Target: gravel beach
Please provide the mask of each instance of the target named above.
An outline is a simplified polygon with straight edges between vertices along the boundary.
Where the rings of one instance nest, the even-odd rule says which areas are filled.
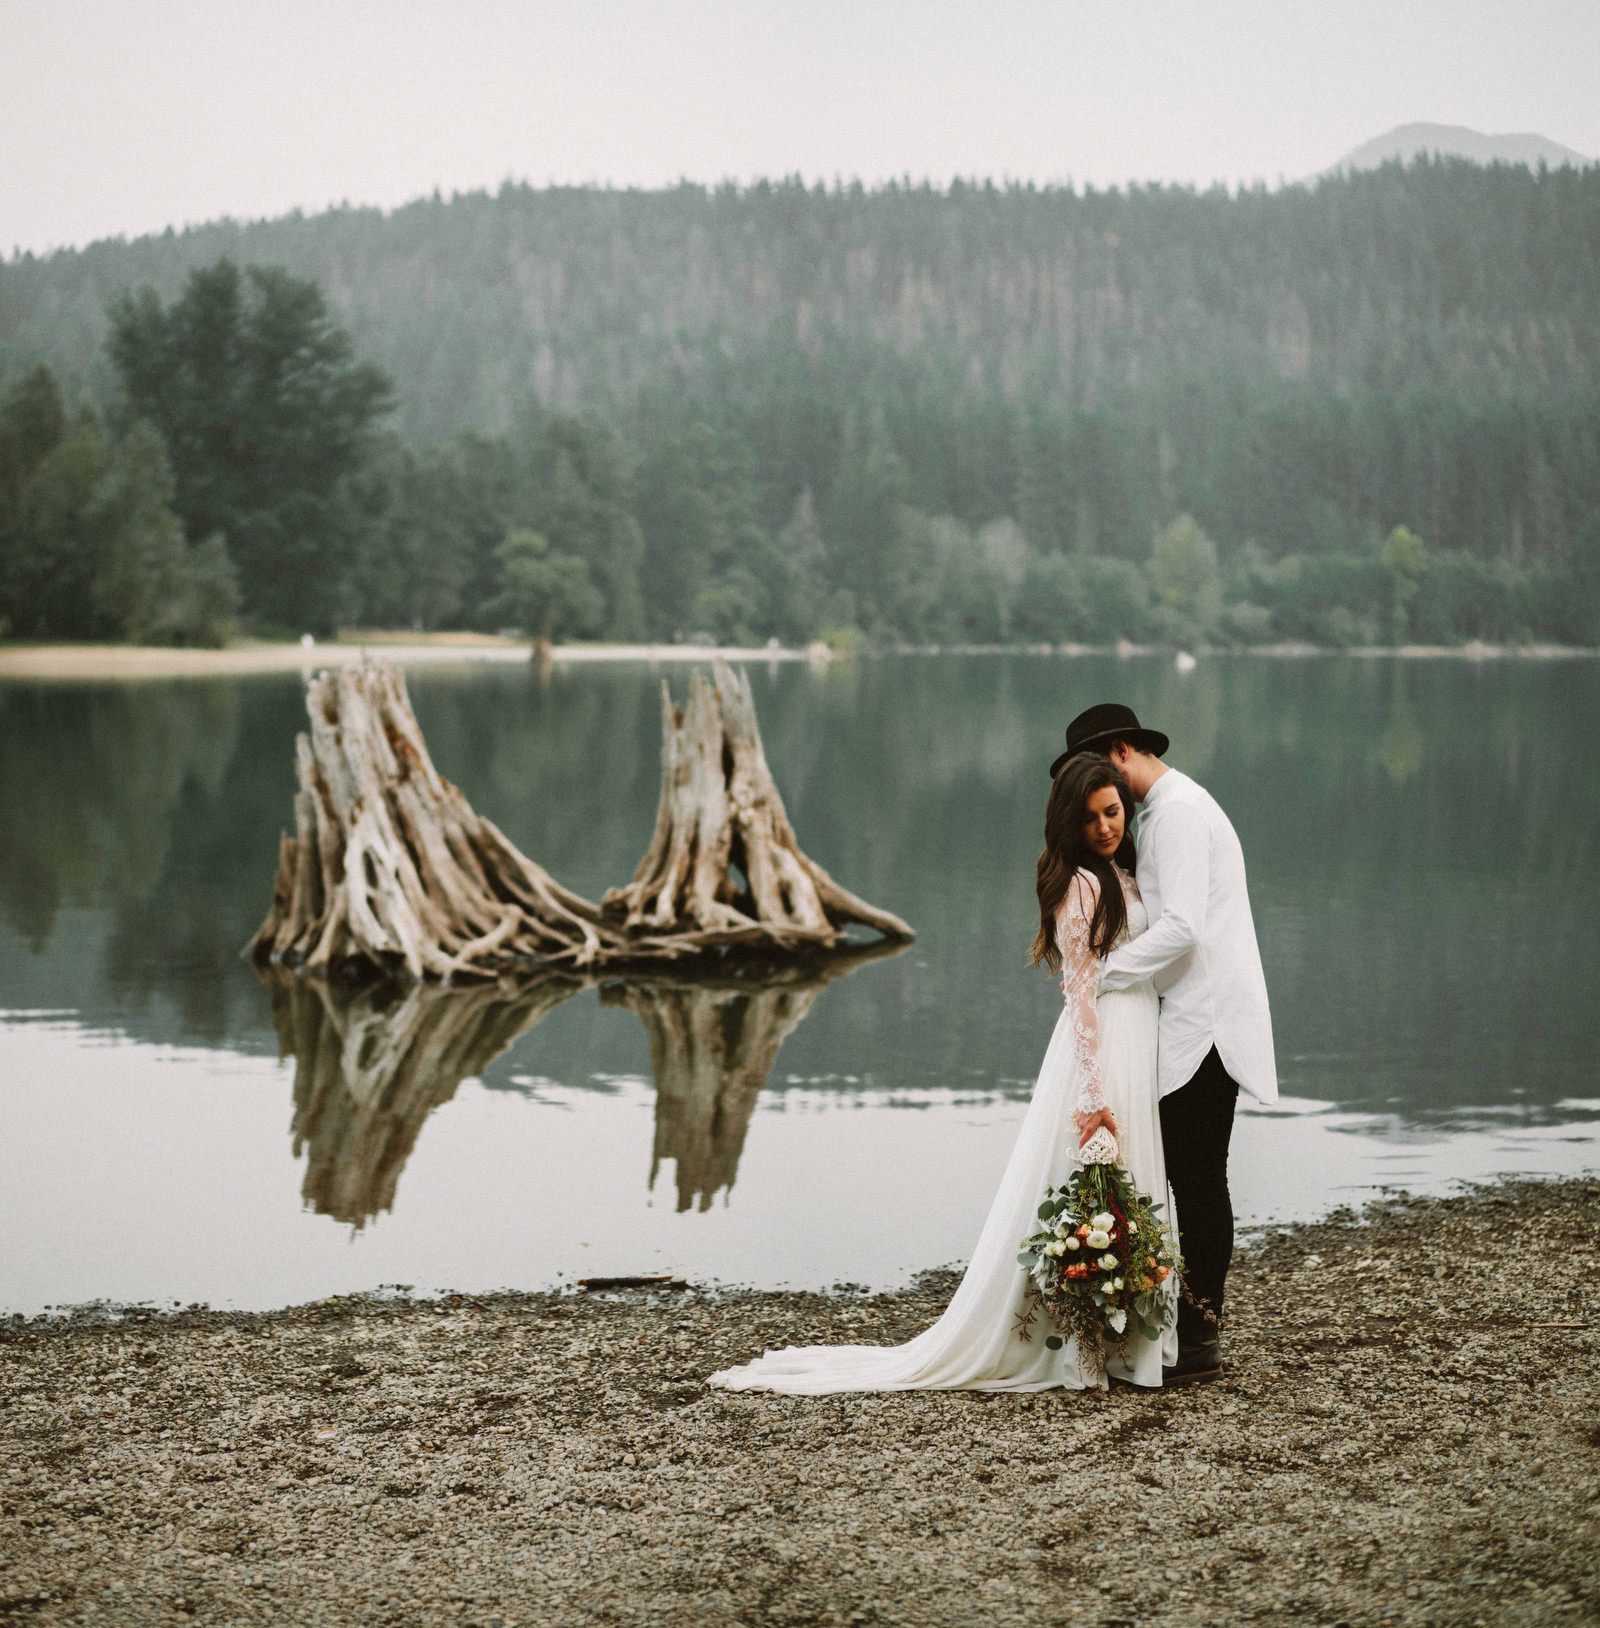
[[[805,1400],[708,1391],[705,1375],[775,1344],[904,1340],[937,1315],[957,1280],[945,1271],[894,1295],[674,1291],[340,1301],[269,1314],[87,1315],[0,1325],[0,1623],[589,1624],[1202,1624],[1249,1620],[1325,1624],[1538,1624],[1600,1621],[1600,1185],[1509,1183],[1447,1200],[1400,1200],[1256,1239],[1233,1275],[1228,1371],[1222,1382],[1169,1392],[1008,1399],[947,1392]]]

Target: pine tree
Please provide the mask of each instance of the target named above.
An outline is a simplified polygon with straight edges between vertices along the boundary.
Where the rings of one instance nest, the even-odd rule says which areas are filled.
[[[333,324],[318,286],[275,268],[252,267],[243,276],[230,260],[193,273],[181,298],[166,308],[149,288],[123,297],[112,307],[110,350],[129,408],[154,423],[167,443],[176,480],[176,504],[190,537],[225,536],[250,613],[264,624],[324,631],[337,619],[351,549],[341,520],[340,489],[369,450],[372,425],[390,406],[391,385],[376,367],[354,361],[348,336]]]

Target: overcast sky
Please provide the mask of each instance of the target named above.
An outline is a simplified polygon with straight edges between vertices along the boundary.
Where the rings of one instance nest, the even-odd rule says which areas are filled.
[[[229,216],[249,218],[344,201],[392,206],[430,191],[496,187],[503,179],[643,185],[800,174],[808,179],[979,176],[1103,184],[1143,178],[1205,183],[1304,178],[1396,124],[1422,120],[1544,135],[1591,156],[1600,152],[1600,0],[481,0],[0,0],[0,249],[42,249]]]

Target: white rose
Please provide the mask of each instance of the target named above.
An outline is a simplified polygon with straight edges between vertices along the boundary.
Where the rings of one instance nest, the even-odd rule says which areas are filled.
[[[1122,1290],[1125,1285],[1124,1278],[1118,1275],[1113,1282],[1112,1287],[1117,1290]]]
[[[1110,1243],[1109,1233],[1102,1229],[1096,1229],[1089,1233],[1087,1241],[1090,1247],[1094,1249],[1105,1249]]]
[[[1074,1236],[1068,1236],[1064,1241],[1066,1248],[1075,1251],[1081,1248],[1080,1241]]]
[[[1117,1257],[1113,1254],[1107,1253],[1100,1257],[1098,1264],[1104,1271],[1113,1271],[1119,1264]]]
[[[1102,1212],[1091,1217],[1090,1222],[1091,1227],[1097,1230],[1110,1231],[1116,1222],[1114,1216],[1108,1212]]]
[[[1058,1257],[1064,1253],[1064,1246],[1059,1243],[1052,1243],[1045,1246],[1044,1253],[1049,1256]]]

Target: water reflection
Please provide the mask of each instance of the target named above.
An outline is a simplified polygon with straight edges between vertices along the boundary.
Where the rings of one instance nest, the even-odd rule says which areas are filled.
[[[296,976],[281,968],[263,968],[260,975],[269,986],[281,1057],[295,1057],[293,1151],[308,1160],[301,1194],[309,1208],[360,1228],[374,1215],[393,1208],[398,1180],[429,1114],[453,1097],[463,1079],[477,1075],[555,1007],[585,987],[581,980],[556,976],[509,991],[495,984],[450,990],[436,985],[379,983],[354,988]]]
[[[600,992],[603,1004],[626,1007],[640,1017],[648,1036],[656,1098],[650,1187],[653,1191],[663,1160],[674,1161],[678,1211],[709,1209],[716,1193],[733,1187],[751,1115],[775,1065],[780,1047],[808,1013],[826,985],[867,963],[901,955],[909,945],[879,941],[755,977],[690,980],[668,976],[606,983]]]
[[[1393,669],[1389,714],[1379,741],[1379,759],[1395,787],[1402,787],[1416,776],[1422,765],[1424,750],[1423,732],[1411,699],[1408,668],[1398,662]]]
[[[601,999],[627,1007],[640,1017],[649,1036],[656,1101],[650,1184],[653,1191],[663,1160],[674,1160],[678,1211],[709,1209],[715,1193],[733,1186],[750,1118],[785,1038],[808,1012],[821,985],[797,989],[722,990],[639,983],[608,987]]]
[[[293,1153],[307,1158],[301,1196],[309,1208],[360,1230],[374,1216],[393,1209],[399,1180],[427,1118],[559,1006],[598,980],[559,972],[519,983],[459,987],[381,982],[351,986],[264,966],[281,1056],[295,1058]],[[751,1115],[785,1041],[829,983],[867,963],[905,952],[905,944],[876,942],[784,967],[769,965],[740,976],[662,972],[637,980],[607,979],[600,987],[601,1004],[629,1009],[640,1018],[648,1038],[656,1096],[651,1189],[665,1160],[674,1161],[678,1210],[708,1209],[715,1194],[733,1186]]]

